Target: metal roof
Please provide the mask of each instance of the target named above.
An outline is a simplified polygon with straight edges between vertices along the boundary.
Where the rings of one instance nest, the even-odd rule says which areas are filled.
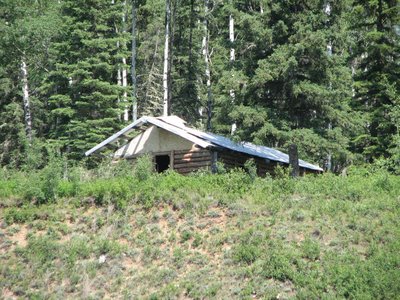
[[[245,142],[237,143],[223,136],[211,133],[204,132],[185,126],[185,121],[175,116],[169,116],[167,117],[143,117],[132,123],[120,131],[86,152],[85,155],[87,156],[102,148],[108,144],[115,141],[122,136],[136,127],[144,124],[149,123],[173,133],[198,145],[203,148],[211,148],[220,147],[258,157],[287,164],[289,163],[289,156],[281,151],[268,147],[255,145],[251,143]],[[323,171],[323,169],[318,166],[299,159],[299,166],[305,168],[318,171]]]

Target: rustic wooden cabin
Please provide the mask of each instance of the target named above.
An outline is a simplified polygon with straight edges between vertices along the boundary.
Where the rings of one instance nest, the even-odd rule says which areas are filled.
[[[211,133],[203,132],[186,126],[185,121],[175,116],[166,117],[143,117],[132,123],[86,152],[86,156],[96,153],[107,147],[116,149],[113,155],[115,159],[134,159],[143,154],[150,154],[154,159],[155,167],[158,172],[162,172],[168,169],[172,169],[181,174],[187,174],[197,170],[207,168],[215,171],[216,162],[222,162],[228,168],[243,167],[247,160],[254,159],[257,167],[258,176],[263,176],[267,173],[273,174],[276,165],[289,166],[289,156],[278,150],[245,142],[237,143],[225,137]],[[300,174],[323,172],[320,167],[299,159]],[[132,132],[137,135],[131,136]]]

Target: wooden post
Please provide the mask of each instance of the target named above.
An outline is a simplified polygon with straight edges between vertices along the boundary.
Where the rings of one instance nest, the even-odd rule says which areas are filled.
[[[294,177],[298,177],[299,175],[299,165],[298,152],[297,145],[293,144],[289,145],[289,165],[291,168],[291,176]]]
[[[172,150],[170,154],[170,170],[174,170],[174,150]]]
[[[212,151],[211,169],[211,171],[213,174],[217,173],[218,169],[217,171],[217,165],[218,153],[216,151]]]

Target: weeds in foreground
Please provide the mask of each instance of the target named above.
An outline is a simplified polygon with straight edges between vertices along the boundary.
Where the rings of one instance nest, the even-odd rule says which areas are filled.
[[[210,175],[205,173],[184,177],[172,172],[160,175],[151,173],[145,164],[138,172],[126,162],[121,165],[91,171],[59,165],[31,173],[17,172],[4,173],[0,181],[0,220],[1,224],[0,255],[0,290],[3,297],[42,298],[90,298],[117,297],[157,299],[186,297],[195,299],[210,298],[285,298],[316,299],[320,298],[395,299],[400,293],[400,242],[399,210],[400,178],[379,170],[372,173],[365,169],[352,169],[346,178],[330,174],[293,180],[283,174],[278,178],[258,178],[241,171]],[[44,183],[50,178],[54,179],[47,188]],[[38,188],[35,192],[29,191],[29,186]]]

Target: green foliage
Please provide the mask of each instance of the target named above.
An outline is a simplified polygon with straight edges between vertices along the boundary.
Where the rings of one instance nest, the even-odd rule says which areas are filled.
[[[359,61],[354,83],[355,93],[352,103],[353,108],[366,116],[363,125],[364,132],[354,142],[354,147],[359,151],[370,161],[381,156],[390,157],[398,148],[397,140],[399,132],[398,123],[398,108],[400,104],[400,89],[398,75],[400,71],[398,45],[400,37],[397,26],[399,19],[398,6],[396,1],[355,1],[354,3],[354,12],[351,19],[354,29],[353,34],[356,38],[354,58],[355,56]]]
[[[315,260],[319,258],[320,256],[320,247],[318,242],[308,238],[303,242],[302,247],[304,257],[309,259],[311,260]]]
[[[250,159],[245,162],[244,167],[251,179],[251,180],[255,180],[255,179],[257,176],[257,167],[255,162],[254,159]]]
[[[258,231],[254,231],[252,228],[239,237],[239,241],[237,246],[233,252],[233,256],[234,260],[240,263],[252,264],[254,262],[262,255],[262,244],[265,243],[266,237],[264,232]]]
[[[42,177],[21,172],[2,170],[0,190],[6,198],[2,199],[3,232],[0,246],[11,253],[4,256],[0,268],[1,281],[12,293],[28,297],[35,293],[47,297],[56,292],[66,298],[87,293],[99,296],[107,291],[113,297],[124,295],[146,299],[153,294],[160,298],[182,296],[194,298],[221,298],[287,296],[294,296],[300,299],[329,298],[395,298],[399,293],[399,246],[398,196],[400,192],[399,177],[391,174],[380,164],[348,169],[348,176],[337,176],[331,173],[294,179],[288,177],[276,178],[253,178],[243,170],[214,175],[204,173],[186,177],[173,172],[152,175],[142,181],[135,177],[131,168],[123,165],[101,166],[99,170],[86,170],[78,166],[65,168],[55,192],[55,200],[42,204],[17,202],[25,191],[18,182],[31,182]],[[95,278],[92,294],[82,284]],[[291,186],[289,192],[283,181]],[[154,286],[162,287],[155,291]]]
[[[287,254],[281,249],[271,248],[266,256],[264,262],[263,260],[261,275],[267,278],[272,278],[279,281],[292,280],[294,276],[294,273],[291,261]]]
[[[77,261],[81,259],[88,259],[91,253],[91,248],[88,239],[80,237],[76,237],[71,240],[67,248],[63,254],[63,259],[67,262],[65,263],[69,264],[71,268]]]
[[[237,1],[209,3],[209,11],[205,12],[203,2],[172,2],[171,63],[171,111],[197,127],[204,129],[208,113],[212,115],[213,131],[229,134],[232,123],[238,125],[233,139],[251,141],[286,151],[288,143],[297,143],[302,158],[323,164],[332,171],[339,172],[353,162],[372,161],[384,156],[388,170],[399,173],[399,68],[397,47],[399,42],[397,1],[373,1],[345,0],[303,3],[289,1],[278,3],[263,0],[258,3]],[[98,0],[89,3],[82,0],[50,1],[22,1],[5,1],[0,12],[0,100],[0,164],[25,169],[42,169],[50,158],[47,148],[49,144],[59,148],[62,153],[75,161],[83,160],[92,167],[99,162],[99,158],[84,159],[84,152],[123,126],[121,111],[127,109],[130,115],[131,81],[137,81],[136,95],[140,115],[159,115],[161,111],[162,80],[160,76],[163,57],[163,24],[165,5],[164,0],[131,2]],[[137,10],[137,79],[128,78],[128,88],[121,87],[123,70],[129,70],[131,38],[128,32],[132,24],[130,13],[133,4]],[[20,69],[22,60],[27,64],[33,136],[31,141],[27,135]],[[211,61],[212,112],[205,111],[207,95],[207,79],[203,54],[204,22],[208,24]],[[235,42],[229,42],[228,14],[234,19]],[[41,192],[37,189],[28,198],[43,199],[53,196],[51,191]],[[231,50],[235,50],[235,61],[229,60]],[[67,191],[75,186],[63,186]]]
[[[60,247],[54,240],[47,236],[45,237],[32,238],[29,242],[28,247],[18,250],[18,255],[19,255],[31,261],[35,264],[37,264],[38,268],[44,268],[53,262],[54,259],[58,256]]]
[[[143,181],[148,179],[154,172],[154,166],[152,158],[148,155],[144,155],[137,158],[135,163],[134,172],[135,177],[140,181]]]

